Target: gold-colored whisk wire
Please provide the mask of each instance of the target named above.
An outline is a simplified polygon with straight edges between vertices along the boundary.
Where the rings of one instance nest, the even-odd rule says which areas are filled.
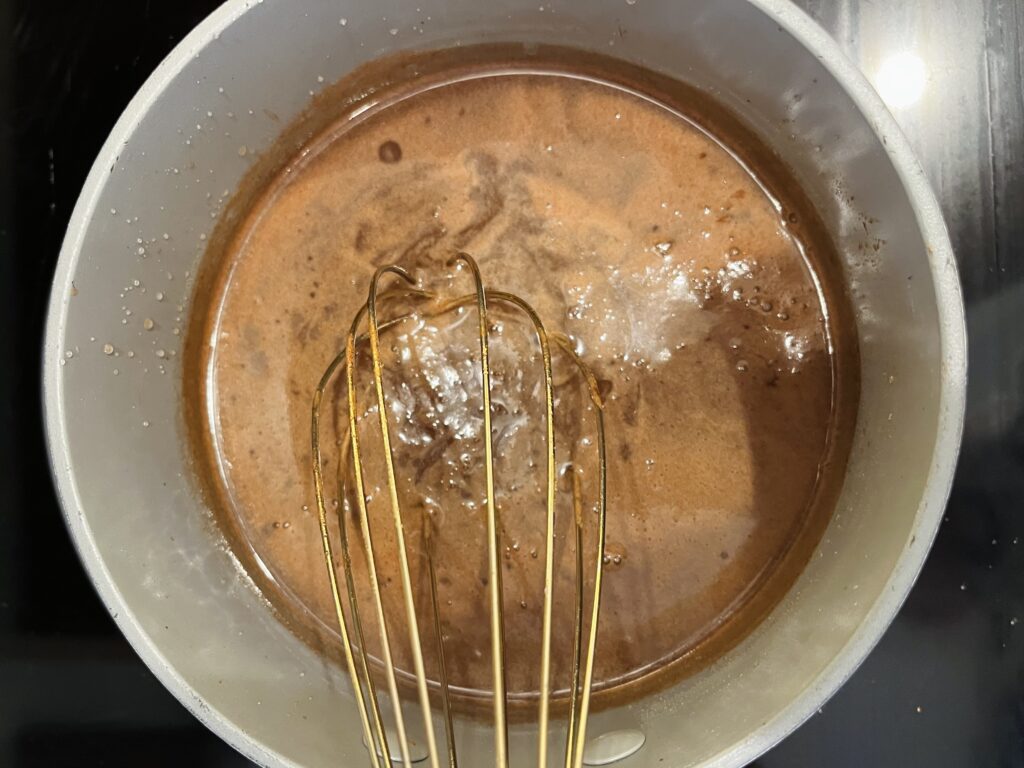
[[[433,306],[418,313],[424,316],[437,316],[474,303],[477,311],[483,416],[487,535],[488,588],[492,657],[491,670],[496,768],[509,766],[508,726],[502,577],[500,559],[500,512],[496,503],[491,416],[491,377],[489,337],[489,300],[520,310],[530,320],[540,349],[543,368],[545,407],[546,499],[544,580],[537,755],[538,768],[548,765],[553,617],[555,517],[557,496],[554,394],[551,341],[565,353],[583,379],[596,419],[598,468],[597,542],[589,626],[584,634],[584,526],[581,482],[575,464],[568,465],[571,478],[575,563],[573,654],[564,768],[581,768],[590,707],[603,576],[607,498],[604,405],[595,377],[564,334],[549,334],[532,306],[517,295],[485,288],[476,260],[461,252],[450,263],[464,265],[472,275],[475,290],[471,294],[439,301],[433,293],[417,288],[415,279],[398,265],[380,267],[372,277],[366,303],[357,311],[347,335],[345,347],[328,365],[314,393],[311,425],[313,476],[320,535],[346,665],[371,766],[385,768],[394,760],[369,663],[352,566],[345,510],[346,469],[351,469],[353,492],[381,649],[380,658],[389,695],[401,763],[410,768],[411,754],[390,644],[391,637],[381,595],[374,538],[366,498],[355,380],[358,345],[368,341],[406,624],[430,767],[441,768],[425,668],[388,419],[380,346],[380,333],[411,317],[414,313],[378,320],[378,284],[386,274],[398,276],[410,298],[434,300]],[[347,443],[343,438],[337,464],[339,495],[338,524],[347,613],[338,581],[325,498],[320,423],[325,392],[340,370],[344,370],[347,407]],[[424,510],[423,531],[433,629],[435,634],[442,717],[448,768],[456,768],[458,761],[437,584],[434,522]],[[588,639],[585,659],[582,648],[584,635]],[[358,335],[365,318],[368,331]]]

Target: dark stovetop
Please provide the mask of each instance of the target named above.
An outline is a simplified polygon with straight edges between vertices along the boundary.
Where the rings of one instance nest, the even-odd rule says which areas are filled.
[[[907,603],[881,643],[846,686],[811,720],[755,765],[767,768],[814,766],[899,768],[1024,767],[1024,620],[1024,523],[1024,77],[1024,6],[1017,0],[903,0],[804,0],[800,2],[870,74],[884,71],[885,56],[908,51],[922,59],[929,77],[921,100],[896,111],[940,196],[957,252],[968,306],[971,375],[966,434],[952,499],[933,552]],[[42,323],[52,273],[68,218],[95,154],[130,97],[170,48],[217,4],[209,0],[110,0],[104,4],[33,0],[0,0],[0,419],[0,766],[243,766],[249,763],[209,733],[169,695],[136,657],[97,600],[71,546],[51,485],[42,431],[39,376]]]

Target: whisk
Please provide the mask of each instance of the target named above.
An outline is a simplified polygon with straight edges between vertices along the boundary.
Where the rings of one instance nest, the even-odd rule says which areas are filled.
[[[551,344],[565,352],[582,381],[595,413],[598,461],[597,542],[588,630],[584,634],[584,521],[581,483],[576,471],[571,472],[575,546],[575,592],[572,672],[564,760],[564,768],[581,768],[590,705],[602,585],[606,514],[606,469],[603,403],[597,380],[564,334],[548,332],[532,306],[515,294],[485,288],[479,267],[472,257],[461,252],[450,263],[465,265],[473,277],[475,292],[441,301],[434,292],[419,288],[411,273],[393,264],[375,270],[366,301],[353,318],[344,348],[327,367],[315,391],[312,408],[312,466],[322,545],[345,658],[371,766],[378,768],[397,762],[411,766],[409,739],[400,701],[391,644],[393,630],[384,614],[373,530],[367,509],[362,447],[357,427],[356,351],[368,341],[404,612],[430,768],[459,765],[438,596],[433,524],[424,517],[422,549],[425,554],[445,739],[444,753],[439,749],[435,735],[422,636],[417,615],[407,547],[408,532],[399,497],[380,347],[382,334],[416,314],[411,312],[382,320],[378,314],[379,283],[387,275],[396,275],[410,300],[425,304],[420,316],[439,316],[475,303],[478,322],[480,375],[483,406],[484,481],[486,488],[487,560],[495,766],[507,768],[509,757],[502,572],[499,561],[501,522],[495,496],[488,313],[491,302],[519,311],[528,319],[540,348],[543,370],[546,454],[546,517],[538,722],[537,766],[548,766],[551,688],[556,480],[555,411]],[[391,702],[399,755],[393,758],[370,664],[352,568],[351,547],[344,512],[338,515],[343,585],[339,584],[325,501],[320,422],[324,393],[342,370],[347,394],[347,454],[352,474],[356,507],[381,648],[380,661]],[[345,461],[337,461],[340,484]],[[367,331],[359,333],[365,319]]]

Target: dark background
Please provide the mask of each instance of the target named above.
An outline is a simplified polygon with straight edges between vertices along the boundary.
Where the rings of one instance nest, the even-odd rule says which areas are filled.
[[[42,325],[50,281],[68,218],[93,158],[124,106],[162,57],[217,4],[208,0],[110,0],[106,3],[0,0],[0,517],[0,766],[242,766],[250,764],[210,734],[173,699],[139,661],[96,598],[71,546],[51,484],[42,429],[39,374]],[[923,574],[895,623],[863,666],[827,707],[755,766],[1024,767],[1024,542],[1024,396],[1024,256],[1021,252],[1024,205],[1021,2],[916,3],[938,17],[970,4],[983,18],[946,18],[949,29],[980,22],[977,46],[940,54],[960,57],[984,75],[976,83],[980,150],[963,160],[934,163],[911,115],[904,123],[943,202],[959,258],[968,306],[972,369],[966,438],[948,514]],[[886,4],[805,0],[804,5],[856,59],[864,24],[859,8]],[[935,69],[931,87],[964,71]],[[954,127],[930,126],[955,143]],[[960,157],[962,148],[939,144],[950,157]],[[894,17],[915,4],[891,3]]]

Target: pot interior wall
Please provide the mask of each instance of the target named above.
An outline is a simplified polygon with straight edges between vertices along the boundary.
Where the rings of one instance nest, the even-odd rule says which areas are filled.
[[[708,670],[650,699],[594,716],[592,734],[619,727],[641,727],[648,744],[623,766],[739,765],[818,707],[833,685],[824,678],[855,659],[837,660],[846,645],[870,645],[890,616],[874,608],[900,570],[917,569],[931,540],[939,511],[921,506],[938,434],[943,353],[929,255],[910,201],[879,137],[826,67],[773,18],[743,0],[663,0],[536,3],[419,0],[419,4],[268,0],[254,4],[227,3],[164,63],[141,99],[134,102],[91,178],[62,258],[78,260],[55,289],[64,319],[46,351],[60,398],[56,412],[67,446],[65,505],[83,557],[122,628],[161,678],[219,733],[260,762],[316,766],[364,764],[361,741],[344,677],[286,631],[239,573],[196,492],[181,435],[178,362],[193,273],[222,206],[246,169],[315,92],[366,60],[401,49],[498,40],[574,45],[629,59],[708,89],[742,115],[797,170],[841,247],[857,308],[862,356],[862,404],[847,482],[835,517],[812,563],[772,616],[748,639]],[[462,728],[463,749],[480,750],[470,763],[486,765],[491,741],[483,725]],[[511,735],[519,766],[532,764],[532,737],[521,727]]]

